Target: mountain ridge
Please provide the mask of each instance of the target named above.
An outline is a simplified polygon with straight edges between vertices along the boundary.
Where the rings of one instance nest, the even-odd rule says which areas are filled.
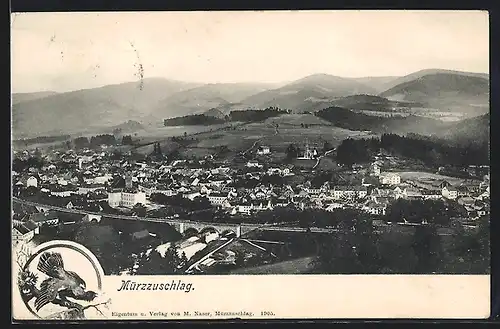
[[[162,122],[164,118],[203,113],[212,110],[216,116],[226,115],[233,110],[262,109],[275,106],[295,112],[314,112],[332,106],[346,106],[345,102],[351,102],[350,108],[369,109],[405,102],[427,101],[431,105],[445,107],[451,104],[456,111],[466,111],[472,115],[486,111],[488,103],[485,90],[488,74],[434,69],[416,71],[404,77],[374,77],[346,78],[322,73],[314,74],[286,83],[275,84],[243,83],[194,83],[162,78],[147,78],[142,80],[53,94],[24,95],[27,99],[12,104],[12,121],[13,133],[16,138],[58,134],[79,133],[89,128],[97,129],[114,126],[132,120],[142,123],[147,122]],[[422,78],[433,74],[445,74],[457,76],[458,86],[464,90],[457,99],[456,104],[447,100],[440,103],[439,99],[442,95],[429,93],[435,90],[444,90],[438,85],[424,88],[417,93],[402,94],[402,99],[378,99],[374,97],[395,96],[402,83],[413,84],[422,83]],[[401,82],[381,92],[381,86],[388,86],[397,82]],[[453,100],[453,92],[444,96]],[[479,97],[472,96],[477,88]],[[445,81],[440,83],[445,87],[450,84]],[[472,101],[477,103],[466,105]]]

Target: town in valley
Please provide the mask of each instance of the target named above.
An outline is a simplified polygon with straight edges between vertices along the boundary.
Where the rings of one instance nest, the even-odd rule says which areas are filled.
[[[38,246],[48,241],[65,240],[82,245],[96,256],[106,275],[373,274],[488,274],[490,270],[490,97],[488,13],[484,12],[464,13],[369,12],[296,12],[159,13],[144,15],[105,14],[87,15],[18,14],[12,22],[12,97],[11,166],[13,262],[22,268]],[[186,290],[192,289],[177,279],[157,289]],[[19,286],[32,279],[24,271]]]
[[[208,130],[191,135],[183,134],[146,145],[130,135],[100,135],[90,138],[82,137],[47,148],[38,147],[14,152],[13,171],[13,241],[29,249],[44,241],[67,239],[82,243],[98,255],[107,274],[156,274],[179,273],[191,274],[286,273],[404,273],[416,271],[429,272],[483,271],[485,265],[471,255],[481,249],[479,237],[489,216],[489,166],[484,164],[433,165],[415,149],[409,155],[404,155],[405,143],[431,143],[426,140],[389,134],[364,137],[349,137],[336,143],[310,135],[289,144],[265,144],[266,138],[247,142],[246,148],[216,147],[203,149],[201,154],[192,153],[189,145],[219,133]],[[312,114],[278,114],[281,121],[300,118],[311,121]],[[281,134],[278,128],[261,125],[260,129],[268,132],[270,142]],[[220,128],[222,132],[247,134],[245,125]],[[437,260],[422,262],[418,255],[425,252]],[[285,128],[307,132],[304,124]],[[419,244],[419,234],[429,242]],[[397,252],[407,252],[404,258],[398,258]],[[462,253],[455,259],[450,259],[453,253]],[[398,143],[403,143],[403,149],[397,150]]]

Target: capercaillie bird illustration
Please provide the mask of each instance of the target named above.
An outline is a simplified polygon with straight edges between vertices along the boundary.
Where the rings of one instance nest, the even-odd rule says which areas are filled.
[[[40,257],[37,269],[49,277],[42,282],[40,287],[39,294],[35,300],[35,307],[38,312],[44,306],[50,303],[70,308],[73,307],[80,307],[82,306],[67,299],[69,297],[76,300],[89,301],[94,300],[97,295],[95,292],[86,290],[86,282],[75,272],[65,270],[63,260],[60,253],[54,252],[46,252]]]

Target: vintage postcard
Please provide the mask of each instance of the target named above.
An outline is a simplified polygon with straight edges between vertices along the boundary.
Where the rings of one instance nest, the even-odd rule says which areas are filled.
[[[13,319],[193,320],[323,318],[487,318],[490,313],[490,252],[489,241],[490,193],[489,16],[485,11],[203,11],[195,12],[118,12],[15,13],[11,15],[12,93],[12,241]]]

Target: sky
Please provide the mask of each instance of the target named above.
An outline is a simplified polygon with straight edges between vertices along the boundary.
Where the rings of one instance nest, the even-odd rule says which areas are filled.
[[[160,77],[177,80],[208,83],[241,82],[261,82],[280,83],[296,80],[311,74],[322,73],[345,77],[384,76],[402,76],[422,69],[436,68],[489,73],[489,30],[488,13],[484,11],[345,11],[299,11],[197,12],[17,13],[11,15],[11,62],[12,92],[58,91],[62,92],[138,80],[142,74],[143,78]]]

